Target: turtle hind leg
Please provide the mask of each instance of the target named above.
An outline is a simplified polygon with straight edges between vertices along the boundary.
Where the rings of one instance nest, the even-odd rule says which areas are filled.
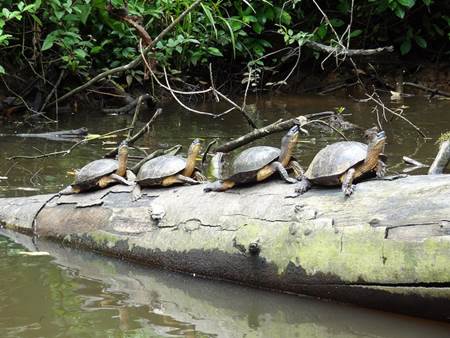
[[[236,183],[234,181],[228,180],[216,180],[218,181],[208,183],[203,190],[205,192],[209,192],[213,191],[220,192],[225,191],[232,188]]]
[[[296,179],[289,177],[289,176],[286,170],[280,162],[276,161],[270,164],[270,166],[274,172],[277,171],[284,180],[289,183],[297,183],[297,179]]]
[[[355,177],[355,172],[357,171],[353,168],[350,168],[345,174],[341,176],[342,188],[341,188],[345,195],[346,196],[350,196],[353,192],[355,187],[352,183]]]
[[[189,177],[179,174],[175,175],[174,175],[167,177],[165,177],[162,181],[161,185],[164,186],[169,186],[175,184],[187,184],[192,185],[201,183]]]

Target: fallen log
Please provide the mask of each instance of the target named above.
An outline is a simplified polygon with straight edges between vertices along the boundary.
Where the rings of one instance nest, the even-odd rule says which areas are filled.
[[[393,180],[370,181],[358,184],[355,193],[349,198],[345,198],[339,189],[327,189],[317,188],[299,197],[293,197],[294,186],[274,181],[221,193],[204,194],[201,186],[145,190],[143,198],[136,202],[131,202],[129,187],[118,186],[88,194],[53,197],[49,195],[0,199],[0,222],[6,228],[61,242],[67,245],[83,248],[147,264],[215,279],[222,279],[253,286],[344,301],[379,309],[450,321],[450,203],[447,197],[450,193],[450,175],[414,176]]]

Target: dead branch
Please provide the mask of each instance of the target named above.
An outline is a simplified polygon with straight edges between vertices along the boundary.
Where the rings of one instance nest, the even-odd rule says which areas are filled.
[[[120,73],[134,68],[138,66],[142,61],[142,56],[138,55],[134,60],[129,63],[125,65],[110,69],[106,71],[99,74],[79,87],[75,88],[49,104],[55,104],[56,102],[60,102],[87,88],[101,80],[111,75]],[[201,3],[202,0],[197,0],[190,6],[178,17],[169,25],[147,46],[144,51],[144,56],[166,35],[190,12],[197,6]]]
[[[445,141],[440,144],[440,145],[438,153],[429,170],[428,173],[430,175],[442,174],[444,170],[447,166],[450,161],[450,141]]]
[[[124,128],[116,130],[101,135],[91,136],[93,137],[86,138],[76,143],[69,148],[65,150],[57,151],[48,153],[44,153],[39,150],[40,149],[35,148],[33,148],[42,153],[39,155],[32,156],[24,155],[18,155],[6,158],[7,160],[26,159],[36,159],[50,157],[60,155],[65,156],[71,153],[71,151],[75,149],[77,147],[82,144],[85,144],[91,141],[108,136],[114,134],[124,131],[128,130],[130,128]]]
[[[126,114],[129,112],[138,105],[138,102],[140,98],[142,104],[142,101],[146,101],[152,99],[152,96],[149,94],[144,94],[135,99],[131,102],[122,107],[118,108],[104,108],[103,107],[102,112],[109,114]]]
[[[383,53],[388,52],[394,52],[394,46],[389,46],[381,47],[373,49],[348,49],[341,46],[337,47],[333,47],[322,44],[317,42],[312,41],[308,41],[304,43],[308,47],[315,50],[333,54],[339,54],[349,56],[366,56]]]
[[[128,139],[128,144],[131,145],[135,143],[139,138],[147,132],[149,131],[149,127],[150,127],[158,116],[162,113],[162,109],[158,108],[152,117],[146,125],[134,135]],[[116,147],[103,157],[108,158],[116,156],[118,151],[118,147]]]
[[[416,88],[423,90],[427,92],[430,92],[431,96],[440,95],[438,96],[450,97],[450,93],[448,92],[433,88],[430,88],[419,84],[408,82],[403,82],[404,87],[405,86],[408,86]]]
[[[429,166],[425,164],[407,156],[403,156],[402,158],[404,162],[410,165],[417,167],[427,167]]]
[[[271,124],[261,128],[255,129],[253,131],[219,146],[214,149],[215,152],[221,152],[226,153],[231,151],[237,148],[250,142],[268,135],[278,132],[286,130],[297,124],[298,125],[302,126],[308,123],[308,118],[322,116],[329,116],[335,114],[334,112],[321,112],[314,114],[309,114],[302,116],[303,115],[287,120],[283,120],[281,119]]]

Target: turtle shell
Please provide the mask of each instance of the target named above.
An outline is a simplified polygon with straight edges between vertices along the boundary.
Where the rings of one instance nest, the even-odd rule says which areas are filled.
[[[114,173],[118,168],[118,161],[111,159],[99,159],[101,160],[96,160],[89,163],[82,168],[78,172],[75,178],[75,182],[72,186],[81,186],[87,189],[96,185],[97,181],[104,176]]]
[[[280,149],[274,147],[266,146],[255,146],[247,149],[240,153],[235,159],[233,163],[233,175],[229,178],[232,178],[240,182],[244,182],[245,178],[249,178],[251,176],[266,165],[272,162],[277,159],[280,155]]]
[[[305,176],[312,182],[320,184],[339,184],[339,177],[349,169],[353,167],[357,164],[365,160],[367,154],[368,146],[362,143],[353,141],[342,141],[327,146],[318,152],[307,169]]]
[[[174,175],[178,173],[183,170],[186,166],[186,160],[182,157],[171,155],[163,155],[150,160],[145,163],[140,169],[137,176],[137,182],[160,180],[162,178]]]

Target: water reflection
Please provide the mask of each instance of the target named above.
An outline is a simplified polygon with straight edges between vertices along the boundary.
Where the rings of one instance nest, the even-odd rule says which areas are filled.
[[[339,304],[251,289],[226,283],[216,282],[140,267],[113,259],[61,247],[53,243],[38,241],[37,246],[40,250],[49,252],[52,256],[42,257],[24,256],[19,253],[24,248],[4,237],[0,237],[0,248],[2,284],[0,291],[0,330],[2,337],[71,336],[101,337],[110,336],[143,337],[158,336],[209,337],[347,337],[444,337],[450,333],[449,325],[402,316],[398,316]],[[9,233],[14,239],[32,249],[36,248],[27,237]]]

